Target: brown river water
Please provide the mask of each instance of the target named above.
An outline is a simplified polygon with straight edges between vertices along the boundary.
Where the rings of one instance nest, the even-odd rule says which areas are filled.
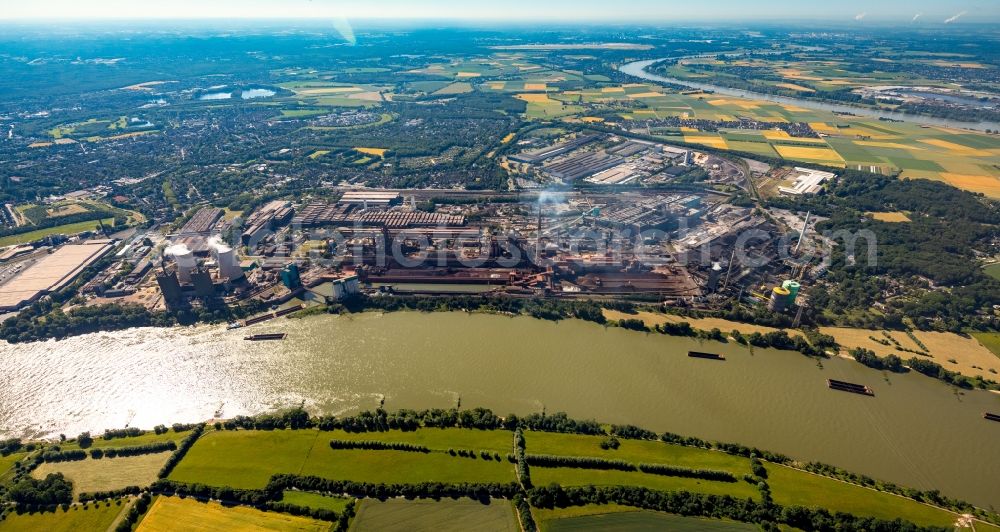
[[[375,408],[384,396],[386,409],[442,407],[489,407],[499,414],[565,411],[574,417],[640,425],[650,429],[756,446],[804,460],[821,461],[916,488],[932,489],[985,506],[1000,504],[1000,424],[982,419],[983,411],[1000,412],[1000,395],[979,391],[960,392],[944,383],[916,374],[886,374],[840,358],[818,361],[794,352],[756,349],[752,352],[743,346],[632,332],[575,320],[556,322],[478,314],[406,312],[284,319],[230,332],[218,326],[161,329],[151,328],[92,334],[63,340],[17,345],[0,344],[0,436],[54,437],[129,425],[149,428],[160,423],[187,422],[254,413],[302,404],[315,413],[346,413]],[[870,397],[829,390],[825,381],[830,377],[869,385],[877,395]],[[247,342],[245,334],[286,331],[285,341]],[[688,349],[725,353],[726,362],[688,358]]]

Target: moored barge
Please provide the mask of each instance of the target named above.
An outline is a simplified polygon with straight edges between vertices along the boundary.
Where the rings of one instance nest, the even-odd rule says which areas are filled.
[[[695,351],[689,351],[687,356],[694,358],[698,358],[724,361],[725,359],[724,355],[719,354],[703,352]]]
[[[831,389],[864,395],[871,396],[875,395],[872,389],[865,385],[832,379],[828,379],[828,385]]]
[[[260,341],[277,340],[281,340],[285,339],[286,335],[285,333],[268,333],[266,334],[258,334],[244,337],[244,340],[251,341]]]

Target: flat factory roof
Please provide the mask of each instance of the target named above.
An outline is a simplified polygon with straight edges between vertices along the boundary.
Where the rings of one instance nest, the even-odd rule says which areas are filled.
[[[0,309],[14,309],[33,301],[42,294],[59,290],[67,285],[87,267],[112,249],[112,242],[108,240],[93,240],[82,243],[65,245],[30,266],[0,288]]]

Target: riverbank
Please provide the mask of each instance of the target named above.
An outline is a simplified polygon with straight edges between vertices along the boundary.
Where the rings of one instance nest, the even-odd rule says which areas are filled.
[[[753,523],[772,521],[814,530],[801,513],[785,513],[784,506],[799,506],[828,519],[833,513],[846,529],[862,526],[858,519],[907,520],[919,526],[949,528],[966,515],[1000,523],[1000,516],[960,501],[879,481],[822,464],[798,462],[776,453],[735,444],[707,441],[668,433],[660,434],[632,425],[605,425],[560,414],[499,417],[487,410],[374,411],[346,417],[310,417],[300,409],[223,421],[211,425],[97,440],[106,451],[109,444],[125,448],[154,439],[176,443],[168,467],[160,467],[163,458],[145,465],[147,481],[140,486],[117,474],[121,464],[112,459],[86,458],[50,463],[47,452],[24,457],[21,472],[41,481],[45,472],[65,473],[74,488],[74,501],[116,499],[148,489],[163,498],[181,494],[337,522],[350,498],[366,498],[395,491],[418,499],[453,491],[458,498],[488,491],[495,500],[516,500],[518,494],[532,504],[518,508],[522,519],[540,509],[573,506],[550,498],[553,490],[599,489],[608,484],[659,494],[687,492],[697,497],[735,496],[739,503],[759,506],[758,512],[730,512],[730,502],[713,503],[711,516]],[[332,513],[299,511],[287,506],[295,503],[322,503]],[[78,485],[93,486],[97,491],[79,494]],[[70,438],[61,446],[71,450],[80,443]]]
[[[979,391],[959,391],[918,374],[883,374],[847,360],[809,358],[800,354],[692,338],[640,333],[578,320],[553,321],[456,312],[399,312],[315,316],[252,326],[253,333],[284,332],[287,340],[276,342],[245,342],[246,331],[226,331],[224,326],[133,329],[16,346],[0,346],[6,369],[0,395],[0,424],[6,436],[46,437],[121,426],[151,426],[161,423],[237,416],[302,404],[311,412],[341,414],[375,408],[384,400],[387,408],[440,408],[482,406],[501,412],[567,411],[574,417],[594,418],[725,441],[737,441],[798,457],[807,457],[921,489],[936,488],[982,505],[999,504],[991,484],[1000,474],[1000,449],[993,445],[1000,425],[982,420],[982,412],[1000,410],[999,396]],[[874,389],[874,399],[827,389],[827,378],[863,383]],[[689,358],[687,351],[713,351],[727,357],[723,363]]]
[[[1000,123],[987,121],[981,122],[969,122],[884,110],[863,106],[838,103],[806,98],[800,98],[756,92],[664,76],[650,72],[646,69],[656,64],[670,59],[662,58],[628,63],[618,67],[619,72],[649,81],[674,85],[711,92],[722,95],[749,98],[787,105],[792,105],[808,109],[871,118],[885,118],[922,125],[981,131],[1000,129]]]

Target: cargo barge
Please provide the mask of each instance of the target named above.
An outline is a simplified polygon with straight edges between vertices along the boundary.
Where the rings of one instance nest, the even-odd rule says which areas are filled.
[[[987,412],[984,412],[984,413],[983,417],[988,420],[993,421],[1000,422],[1000,414],[995,414]]]
[[[869,387],[865,385],[836,380],[834,379],[828,379],[828,385],[831,389],[870,396],[875,396],[874,392]]]
[[[693,351],[689,351],[688,356],[693,358],[697,358],[713,360],[717,360],[724,361],[725,359],[724,355],[719,354],[703,352]]]
[[[267,334],[258,334],[244,337],[244,340],[251,341],[260,341],[277,340],[281,340],[285,339],[286,335],[285,333],[269,333]]]

